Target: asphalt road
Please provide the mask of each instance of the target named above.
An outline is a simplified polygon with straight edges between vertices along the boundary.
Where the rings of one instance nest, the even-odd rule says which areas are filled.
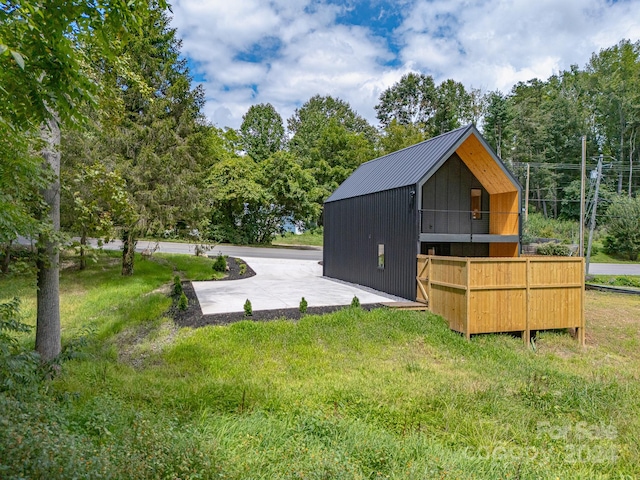
[[[216,255],[219,253],[234,257],[273,258],[300,260],[311,260],[318,261],[322,260],[322,249],[313,247],[299,248],[254,247],[247,247],[222,244],[213,246],[208,252],[208,255]],[[159,242],[157,252],[168,253],[175,253],[194,254],[195,248],[195,244],[168,242]],[[136,247],[136,251],[140,252],[146,249],[153,249],[156,242],[139,241]],[[118,250],[122,248],[122,242],[117,239],[102,246],[104,249],[113,250]]]
[[[322,249],[318,247],[295,248],[261,247],[246,247],[221,244],[213,247],[207,254],[214,255],[218,253],[235,257],[272,258],[277,258],[299,260],[309,260],[322,261]],[[640,275],[640,263],[628,264],[591,263],[589,273],[593,275],[597,274],[606,275]],[[158,252],[194,254],[195,245],[186,243],[160,242]],[[154,247],[155,242],[139,241],[135,250],[140,251]],[[122,248],[122,241],[115,240],[102,247],[110,250],[117,250]],[[20,239],[19,243],[29,245],[29,239]],[[92,241],[93,246],[97,244]]]
[[[598,274],[605,275],[640,275],[640,264],[618,264],[596,263],[591,263],[589,267],[589,274],[594,275]]]

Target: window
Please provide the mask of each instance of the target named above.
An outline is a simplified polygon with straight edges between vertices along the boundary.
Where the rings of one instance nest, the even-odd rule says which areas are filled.
[[[384,252],[384,244],[378,244],[378,268],[383,269],[384,269],[385,265]]]
[[[471,211],[472,219],[477,220],[481,219],[482,215],[482,189],[477,188],[473,188],[471,191]]]

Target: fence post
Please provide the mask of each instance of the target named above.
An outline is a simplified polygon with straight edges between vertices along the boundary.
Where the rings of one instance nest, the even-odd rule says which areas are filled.
[[[525,330],[523,333],[523,339],[525,346],[530,346],[530,335],[531,297],[530,293],[531,281],[531,267],[530,258],[526,258],[526,315]]]
[[[466,260],[466,281],[465,298],[466,302],[465,327],[465,337],[469,342],[470,338],[470,333],[469,329],[471,309],[471,299],[470,297],[471,293],[470,282],[471,274],[470,263],[471,261],[468,257]]]

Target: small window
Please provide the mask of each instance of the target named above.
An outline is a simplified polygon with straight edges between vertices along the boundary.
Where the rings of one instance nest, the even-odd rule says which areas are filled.
[[[477,188],[473,188],[471,191],[471,209],[472,219],[477,220],[482,219],[482,189]]]
[[[384,269],[385,265],[384,250],[384,244],[378,244],[378,268],[383,269]]]

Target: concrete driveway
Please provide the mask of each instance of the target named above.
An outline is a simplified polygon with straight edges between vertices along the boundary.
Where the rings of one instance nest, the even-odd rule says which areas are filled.
[[[305,297],[309,307],[343,305],[349,305],[356,295],[362,304],[406,300],[360,286],[322,277],[322,267],[317,261],[285,259],[243,257],[244,261],[256,272],[255,276],[246,279],[225,281],[192,282],[199,301],[203,314],[242,312],[246,299],[250,300],[254,311],[293,308],[298,308],[301,298]]]

